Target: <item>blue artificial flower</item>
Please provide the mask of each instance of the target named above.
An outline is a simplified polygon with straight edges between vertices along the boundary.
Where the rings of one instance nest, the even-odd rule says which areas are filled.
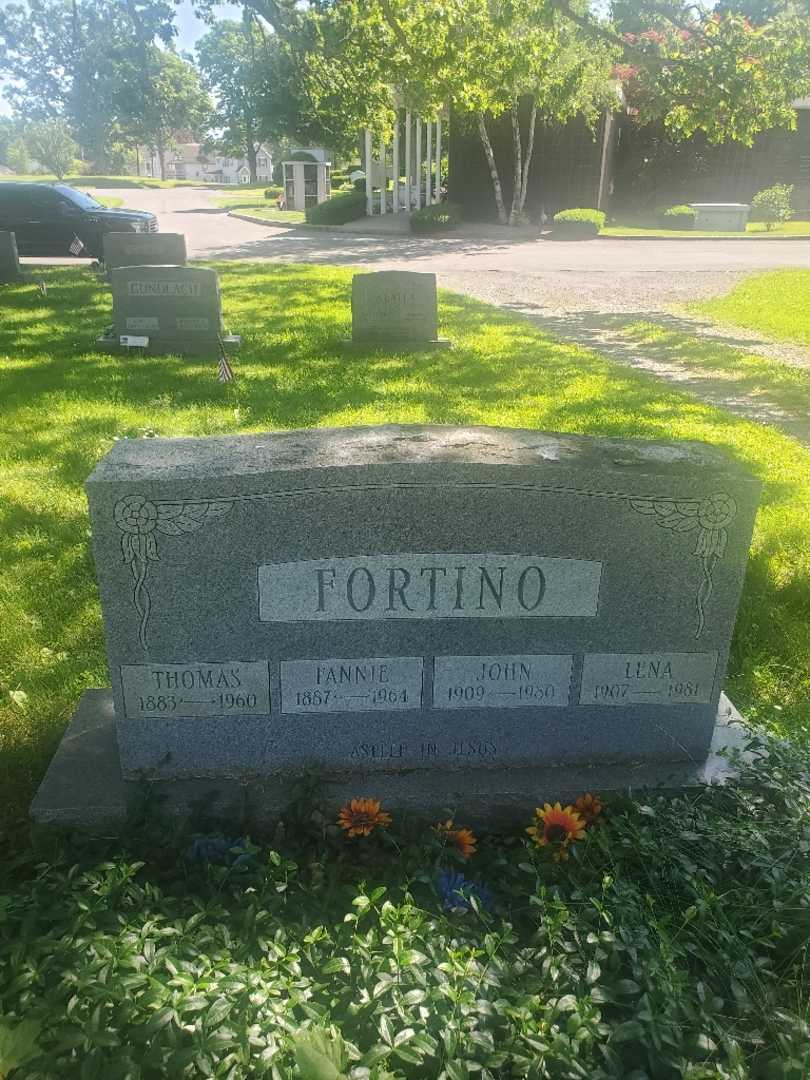
[[[475,899],[480,907],[488,911],[492,911],[494,904],[492,895],[488,887],[482,882],[469,880],[462,873],[451,870],[441,870],[437,876],[436,881],[436,887],[442,901],[443,908],[447,911],[459,909],[472,910],[471,899]]]
[[[253,862],[255,855],[255,850],[244,838],[230,839],[218,836],[201,836],[195,838],[185,852],[186,861],[199,863],[235,866],[242,866]]]

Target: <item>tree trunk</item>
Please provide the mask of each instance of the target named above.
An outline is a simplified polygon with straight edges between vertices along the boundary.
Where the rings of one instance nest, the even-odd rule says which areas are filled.
[[[529,127],[526,151],[523,163],[523,170],[521,186],[521,198],[518,210],[520,216],[523,216],[528,189],[529,174],[533,156],[537,111],[536,101],[532,98],[532,104],[529,123]]]
[[[165,147],[161,141],[157,146],[157,151],[160,169],[160,176],[161,180],[166,180],[165,157]]]
[[[490,173],[498,215],[498,219],[501,224],[507,224],[507,215],[503,198],[501,183],[492,147],[486,128],[484,115],[481,111],[478,115],[478,125],[479,133],[484,149]]]
[[[518,113],[519,104],[516,99],[511,106],[511,119],[513,139],[513,192],[508,224],[512,226],[518,223],[520,208],[525,200],[523,196],[523,182],[522,143],[519,112]]]
[[[250,183],[254,184],[258,182],[257,169],[257,156],[255,136],[255,127],[252,114],[247,110],[245,110],[244,119],[245,125],[246,149],[246,153],[249,169]]]

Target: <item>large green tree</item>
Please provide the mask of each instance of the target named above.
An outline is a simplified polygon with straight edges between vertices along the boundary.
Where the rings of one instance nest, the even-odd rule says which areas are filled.
[[[114,107],[120,86],[132,83],[132,67],[147,46],[160,42],[167,46],[173,41],[175,8],[171,0],[17,0],[0,7],[0,75],[7,76],[5,95],[18,115],[30,120],[63,118],[87,156],[104,169],[116,156],[120,157],[120,144],[129,140]]]
[[[32,158],[52,172],[61,180],[70,172],[76,159],[79,148],[73,139],[65,122],[59,119],[33,121],[25,130],[25,141]]]
[[[267,36],[262,31],[255,16],[246,9],[242,22],[224,20],[217,22],[197,44],[196,51],[205,86],[213,93],[216,103],[215,121],[222,131],[218,142],[225,151],[247,157],[251,183],[257,181],[256,146],[268,133],[263,111],[263,90],[267,77],[268,59]]]

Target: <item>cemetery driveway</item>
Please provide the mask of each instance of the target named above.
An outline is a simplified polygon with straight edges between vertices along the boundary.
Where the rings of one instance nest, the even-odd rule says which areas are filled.
[[[362,233],[362,225],[353,225],[353,231],[323,230],[257,224],[234,218],[213,203],[210,189],[176,188],[100,192],[121,197],[129,207],[156,212],[161,231],[185,233],[191,259],[273,261],[347,265],[371,269],[405,269],[437,272],[440,284],[525,316],[553,335],[608,355],[613,360],[646,370],[709,402],[756,421],[779,427],[810,446],[810,420],[790,414],[731,380],[718,381],[646,346],[638,346],[622,338],[623,328],[642,319],[666,324],[688,333],[701,335],[793,365],[810,368],[810,351],[760,340],[756,335],[730,334],[710,325],[671,315],[675,305],[726,293],[745,273],[781,268],[810,268],[810,240],[624,240],[608,238],[585,242],[562,243],[523,236],[509,237],[485,228],[480,235],[429,238],[393,233]]]

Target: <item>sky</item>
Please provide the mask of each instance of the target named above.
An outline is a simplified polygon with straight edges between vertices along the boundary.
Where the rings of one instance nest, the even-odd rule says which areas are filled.
[[[195,16],[192,5],[191,0],[181,0],[177,14],[177,25],[178,29],[177,46],[180,51],[191,51],[196,41],[206,30],[206,26]],[[241,6],[231,3],[217,5],[214,10],[217,18],[241,18]],[[0,95],[0,115],[8,115],[11,110],[4,98]],[[5,0],[0,0],[0,9],[5,5]],[[2,80],[0,80],[0,87],[2,87]]]

